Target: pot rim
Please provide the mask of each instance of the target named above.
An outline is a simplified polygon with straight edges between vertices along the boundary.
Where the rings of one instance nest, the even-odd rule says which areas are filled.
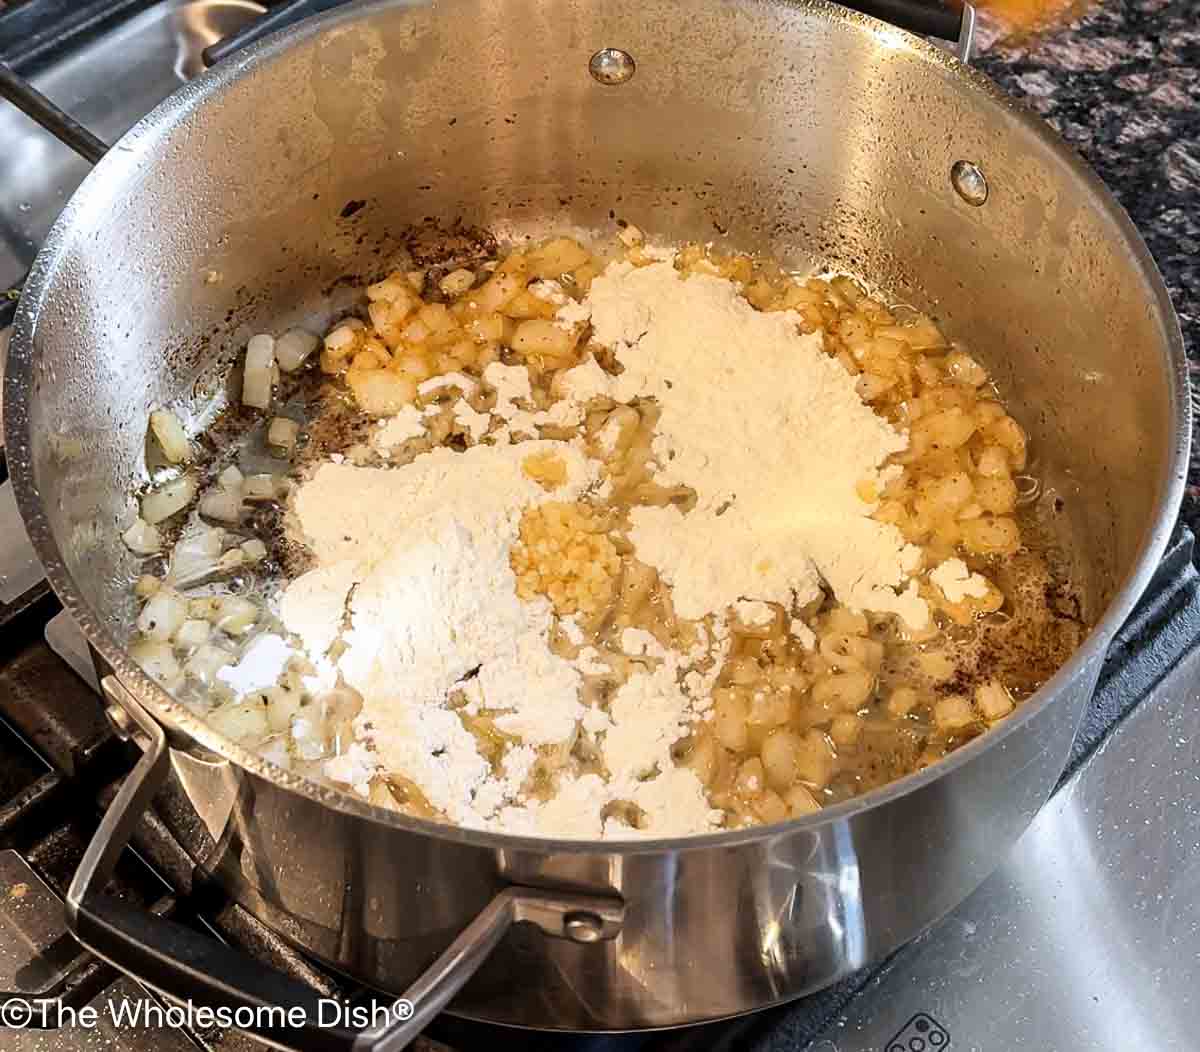
[[[622,855],[730,847],[832,824],[920,790],[1004,741],[1055,700],[1059,691],[1101,659],[1157,567],[1174,525],[1183,494],[1191,439],[1191,411],[1183,337],[1164,282],[1137,229],[1102,181],[1048,125],[983,75],[919,36],[824,0],[767,0],[763,5],[788,8],[847,23],[897,51],[904,51],[958,79],[976,105],[999,106],[1047,145],[1116,228],[1153,294],[1155,314],[1165,330],[1163,359],[1175,412],[1175,429],[1171,452],[1160,480],[1154,521],[1144,533],[1133,566],[1083,643],[1053,677],[1003,723],[928,768],[802,818],[744,829],[666,838],[619,840],[556,839],[491,832],[406,816],[279,767],[220,734],[146,675],[132,660],[85,601],[65,565],[42,506],[33,472],[26,398],[32,379],[34,338],[39,311],[56,274],[58,261],[71,246],[75,223],[117,183],[134,184],[139,166],[154,162],[156,148],[166,135],[201,111],[206,100],[298,45],[333,29],[367,21],[379,10],[420,6],[418,0],[371,0],[324,14],[264,39],[180,88],[128,131],[85,179],[52,228],[30,272],[16,312],[5,373],[3,417],[8,465],[18,506],[35,550],[57,597],[122,683],[155,717],[228,762],[325,807],[400,830],[486,849],[548,853]]]

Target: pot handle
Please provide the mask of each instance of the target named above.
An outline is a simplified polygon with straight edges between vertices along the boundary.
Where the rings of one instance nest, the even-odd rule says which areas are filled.
[[[36,89],[26,80],[14,72],[8,64],[0,61],[0,97],[10,102],[91,164],[96,164],[107,151],[108,145]]]
[[[289,0],[269,10],[240,30],[210,45],[202,51],[201,56],[206,66],[212,66],[235,51],[251,44],[274,32],[288,27],[304,19],[345,4],[349,0]]]
[[[165,731],[112,675],[101,682],[110,701],[109,714],[122,733],[138,742],[144,752],[105,813],[65,896],[68,927],[83,946],[142,984],[189,1006],[216,1011],[222,1025],[228,1022],[287,1052],[395,1052],[406,1047],[471,977],[514,923],[530,921],[547,933],[582,943],[613,939],[620,931],[624,911],[621,900],[516,887],[503,889],[396,1002],[363,1015],[374,1025],[361,1028],[343,1025],[339,1002],[321,998],[310,988],[255,961],[234,948],[102,892],[137,823],[171,768]]]
[[[972,55],[975,24],[975,10],[972,4],[954,0],[867,0],[837,0],[844,6],[917,34],[955,42],[957,57],[968,64]]]
[[[947,3],[942,0],[839,0],[844,6],[918,34],[957,42],[957,56],[965,63],[970,61],[976,13],[971,4],[952,0]],[[349,0],[290,0],[266,13],[241,30],[211,45],[201,53],[206,65],[212,66],[232,53],[261,39],[271,33],[288,27],[302,20],[346,3]]]
[[[846,0],[837,0],[844,6],[918,34],[938,37],[947,40],[957,40],[961,27],[961,10],[946,5],[938,0]]]

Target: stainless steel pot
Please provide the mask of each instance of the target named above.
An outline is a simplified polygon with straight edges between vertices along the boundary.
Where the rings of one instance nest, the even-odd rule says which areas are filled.
[[[213,946],[104,898],[98,888],[138,812],[160,787],[159,812],[191,849],[199,869],[294,943],[341,970],[388,991],[401,992],[462,932],[415,992],[417,1018],[386,1032],[274,1029],[268,1036],[285,1047],[396,1047],[478,967],[452,1005],[462,1015],[527,1026],[607,1029],[670,1026],[743,1012],[810,992],[907,941],[963,899],[1007,852],[1056,782],[1109,642],[1151,575],[1177,511],[1190,439],[1182,339],[1161,281],[1135,230],[1099,182],[1052,134],[979,75],[924,40],[818,0],[716,3],[711,0],[447,0],[359,4],[241,53],[165,102],[109,152],[70,203],[38,259],[19,307],[4,390],[8,459],[24,519],[53,586],[112,673],[105,680],[115,717],[148,750],[106,820],[69,896],[74,926],[83,942],[154,987],[211,1002],[260,1005],[302,998],[294,987]],[[460,830],[388,813],[277,769],[215,733],[148,680],[126,655],[134,562],[116,538],[144,469],[145,423],[152,406],[210,394],[252,332],[331,317],[331,288],[372,271],[372,246],[387,252],[425,215],[505,229],[600,225],[615,211],[654,232],[766,249],[799,265],[812,260],[866,274],[968,336],[1033,438],[1042,473],[1057,490],[1096,628],[1072,660],[1004,725],[923,773],[805,819],[755,830],[627,845],[525,839]],[[617,86],[589,74],[589,58],[606,47],[632,55],[637,74]]]

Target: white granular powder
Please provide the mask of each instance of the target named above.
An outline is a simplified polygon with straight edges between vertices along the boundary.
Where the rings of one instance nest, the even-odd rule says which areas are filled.
[[[437,391],[449,388],[457,389],[464,395],[469,396],[478,390],[478,381],[460,372],[453,372],[432,377],[419,384],[418,393],[422,396],[427,396]]]
[[[619,641],[624,654],[646,660],[613,695],[608,708],[611,724],[603,739],[602,750],[612,783],[610,790],[613,799],[637,800],[640,786],[675,770],[670,748],[689,732],[690,726],[711,703],[711,690],[728,653],[728,632],[721,625],[712,641],[702,636],[686,655],[663,647],[648,630],[625,628]],[[716,819],[706,803],[699,830],[710,827]],[[685,794],[692,783],[671,777],[671,784]],[[695,801],[680,799],[675,804],[688,808]],[[701,672],[696,666],[707,660],[708,672]]]
[[[461,398],[453,407],[453,414],[456,425],[464,429],[474,442],[478,442],[488,431],[492,421],[490,414],[477,411],[468,403]]]
[[[495,433],[496,442],[505,442],[511,439],[536,435],[538,428],[545,425],[562,426],[574,426],[582,421],[583,413],[579,405],[568,399],[555,402],[548,410],[536,411],[525,407],[533,404],[530,378],[526,366],[510,366],[495,361],[486,367],[483,375],[485,383],[493,388],[495,395],[494,416],[504,423]]]
[[[584,629],[579,623],[576,617],[564,617],[560,619],[559,626],[564,636],[568,642],[575,646],[580,646],[584,644],[585,638]]]
[[[613,796],[614,786],[595,774],[563,777],[553,798],[544,802],[532,801],[522,807],[508,807],[500,814],[504,828],[514,833],[573,838],[634,839],[642,837],[671,837],[715,830],[723,815],[707,803],[702,783],[691,770],[671,767],[652,779],[627,781],[621,784],[622,795]],[[634,828],[614,817],[603,819],[598,802],[608,803],[614,800],[627,801],[640,808],[645,818],[643,828]]]
[[[769,624],[774,616],[774,610],[767,604],[757,600],[739,600],[735,607],[738,618],[745,624],[749,626],[761,626]]]
[[[561,284],[554,280],[538,280],[529,285],[528,292],[533,296],[557,306],[566,304],[568,299]]]
[[[370,781],[378,772],[378,756],[359,742],[351,742],[345,751],[327,761],[324,768],[327,776],[336,781],[352,787],[360,796],[369,797]]]
[[[943,562],[930,573],[930,581],[939,588],[951,603],[961,603],[966,597],[981,598],[988,594],[988,582],[982,575],[970,572],[964,561],[958,558],[951,558]]]
[[[506,419],[518,411],[517,402],[532,403],[532,390],[527,368],[521,365],[511,366],[498,362],[493,362],[486,366],[483,375],[484,379],[496,392],[496,414]]]
[[[519,601],[509,559],[523,510],[548,499],[572,499],[594,478],[594,466],[567,443],[538,441],[515,446],[478,446],[461,453],[438,448],[395,470],[324,464],[297,492],[293,512],[319,566],[290,584],[279,606],[283,625],[301,636],[313,657],[320,656],[340,633],[346,648],[337,664],[346,683],[363,694],[364,706],[355,726],[384,769],[402,772],[452,821],[481,825],[520,787],[516,775],[497,781],[474,736],[446,702],[455,685],[474,673],[485,706],[506,711],[496,721],[532,746],[569,740],[585,710],[578,700],[580,674],[550,651],[547,640],[551,619],[549,603]],[[553,450],[567,466],[568,482],[552,495],[522,473],[521,464],[531,454]],[[350,628],[343,632],[340,625],[348,613]]]
[[[691,715],[689,701],[677,681],[675,670],[670,663],[663,662],[653,671],[634,671],[626,683],[617,690],[609,704],[609,714],[613,724],[604,737],[603,754],[610,776],[619,781],[635,781],[653,774],[656,768],[671,768],[670,747],[687,733]]]
[[[414,406],[408,404],[396,414],[383,422],[372,437],[372,443],[378,450],[386,455],[394,448],[408,440],[425,434],[426,428],[421,412]]]
[[[651,395],[661,407],[654,449],[659,462],[658,482],[691,486],[697,493],[697,506],[686,514],[674,506],[633,508],[630,537],[640,558],[656,567],[671,586],[676,611],[688,620],[723,611],[743,597],[790,606],[816,598],[822,579],[848,608],[897,613],[916,628],[927,624],[928,610],[910,576],[920,556],[894,526],[870,519],[874,506],[857,495],[860,482],[878,483],[886,457],[905,448],[906,439],[860,400],[852,377],[822,350],[821,334],[801,335],[794,312],[759,312],[748,304],[729,280],[702,274],[685,277],[666,262],[637,267],[614,262],[593,283],[582,305],[593,326],[593,340],[613,349],[624,371],[612,378],[592,362],[569,371],[561,386],[576,403],[601,393],[622,402]],[[579,320],[573,307],[559,313],[560,321]]]
[[[567,442],[540,441],[424,453],[407,466],[393,470],[325,464],[297,492],[293,511],[319,566],[290,584],[280,603],[280,617],[318,663],[339,637],[345,647],[337,666],[344,680],[365,698],[355,729],[360,741],[325,765],[326,775],[365,795],[374,774],[393,770],[412,780],[432,805],[462,825],[561,836],[633,837],[711,830],[722,815],[708,805],[702,784],[691,772],[675,768],[669,751],[704,707],[728,645],[719,633],[715,654],[706,639],[685,656],[666,650],[649,633],[628,630],[621,643],[645,664],[616,692],[609,712],[579,702],[583,676],[611,673],[594,648],[584,647],[573,662],[557,657],[548,646],[552,617],[547,600],[519,601],[509,560],[523,510],[549,499],[573,499],[594,479],[597,466]],[[520,796],[541,746],[561,746],[573,740],[579,727],[598,738],[611,776],[566,777],[556,797],[545,803]],[[458,690],[466,697],[463,713],[494,712],[497,729],[518,739],[495,771],[449,699]],[[552,450],[567,464],[568,482],[550,495],[524,474],[520,465],[530,454]],[[647,818],[641,831],[600,815],[609,802],[632,802]],[[583,641],[577,624],[563,622],[567,636]]]
[[[339,636],[345,612],[346,598],[361,574],[356,560],[347,559],[321,566],[301,576],[285,590],[279,604],[281,620],[289,630],[301,638],[308,653],[315,657],[323,656]]]
[[[274,686],[279,679],[294,652],[288,644],[277,635],[264,634],[257,637],[248,645],[237,665],[227,665],[217,671],[217,679],[227,684],[239,697]]]
[[[804,648],[808,650],[812,650],[816,648],[816,637],[811,628],[798,618],[791,618],[789,625],[789,634],[797,639]]]

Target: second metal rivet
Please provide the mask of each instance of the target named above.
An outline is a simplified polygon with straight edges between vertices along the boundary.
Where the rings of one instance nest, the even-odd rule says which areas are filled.
[[[115,703],[109,703],[105,708],[105,714],[115,734],[123,741],[130,740],[136,728],[134,722],[125,709]]]
[[[602,918],[593,913],[582,911],[578,911],[567,914],[563,921],[565,935],[572,940],[581,943],[595,943],[603,937],[604,924]]]
[[[951,182],[958,195],[968,204],[975,207],[981,206],[988,200],[989,190],[987,180],[979,167],[970,161],[957,160],[951,168]]]
[[[589,64],[589,72],[596,81],[607,86],[616,86],[628,82],[634,75],[636,67],[633,57],[626,52],[616,48],[603,48],[592,55]]]

